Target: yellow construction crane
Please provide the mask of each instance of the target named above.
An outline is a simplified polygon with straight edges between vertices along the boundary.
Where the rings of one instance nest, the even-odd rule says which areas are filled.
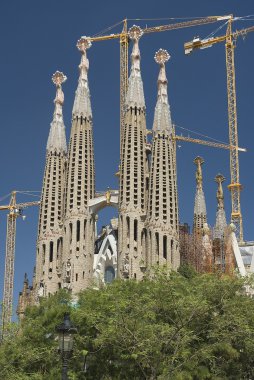
[[[12,318],[13,293],[14,279],[14,267],[15,251],[16,229],[16,219],[22,215],[23,209],[32,206],[36,206],[40,204],[40,201],[21,203],[17,204],[16,197],[17,191],[13,191],[11,194],[11,197],[9,205],[0,206],[0,211],[7,210],[9,211],[7,218],[7,224],[6,247],[5,262],[4,285],[3,295],[2,316],[2,333],[4,331],[6,324],[10,323]]]
[[[232,210],[231,217],[237,228],[237,233],[240,241],[243,241],[243,232],[242,219],[240,205],[240,196],[241,186],[239,180],[239,169],[238,150],[238,145],[237,122],[236,97],[235,86],[234,51],[234,40],[240,35],[245,35],[250,32],[254,31],[254,27],[248,28],[232,33],[232,29],[233,15],[228,15],[224,16],[210,16],[203,18],[187,21],[152,27],[146,27],[143,31],[144,34],[167,31],[213,23],[224,20],[228,21],[227,35],[208,39],[200,41],[197,37],[191,42],[185,44],[185,50],[186,54],[190,53],[193,49],[209,47],[216,43],[226,41],[227,80],[228,96],[229,137],[229,145],[226,149],[230,149],[230,161],[231,183],[229,187],[231,194]],[[123,28],[121,33],[93,37],[89,37],[90,41],[94,42],[115,39],[120,39],[120,140],[124,122],[124,103],[128,85],[128,45],[129,41],[127,19],[123,20]],[[225,148],[225,146],[219,146],[219,144],[208,142],[202,142],[203,140],[184,138],[180,136],[175,136],[176,139],[212,146],[220,148]]]
[[[237,149],[237,151],[247,152],[246,151],[246,149],[244,148],[237,147],[222,143],[218,143],[207,140],[203,140],[194,138],[177,135],[175,135],[174,137],[173,135],[173,140],[178,141],[182,141],[194,143],[212,147],[230,150]]]
[[[123,24],[123,28],[121,33],[106,35],[91,37],[87,37],[91,42],[95,42],[116,39],[120,39],[120,140],[124,123],[124,109],[125,97],[127,92],[128,82],[128,46],[129,42],[128,27],[128,19],[124,19],[122,22]],[[210,16],[202,18],[195,19],[188,21],[174,23],[166,25],[162,25],[151,27],[147,27],[142,30],[144,34],[174,30],[178,29],[191,27],[208,24],[230,19],[230,14],[225,16]]]
[[[235,75],[234,52],[235,45],[234,43],[237,37],[246,35],[251,32],[254,32],[254,26],[252,26],[232,33],[232,23],[234,19],[232,14],[228,21],[226,35],[204,39],[194,38],[194,40],[184,44],[185,54],[189,54],[196,49],[202,49],[213,46],[215,44],[225,41],[227,81],[228,107],[229,139],[230,151],[230,164],[231,182],[228,187],[231,192],[231,205],[232,209],[231,216],[232,221],[236,226],[237,237],[241,243],[243,240],[243,228],[240,199],[240,194],[242,187],[240,183],[239,174],[238,141],[237,118],[236,91]]]

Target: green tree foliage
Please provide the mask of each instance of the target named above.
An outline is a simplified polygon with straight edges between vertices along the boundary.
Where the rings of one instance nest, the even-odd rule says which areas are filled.
[[[254,379],[254,301],[243,293],[243,280],[213,275],[198,275],[184,267],[180,273],[158,272],[141,282],[131,281],[117,281],[106,287],[86,290],[80,294],[78,307],[71,307],[69,295],[62,291],[47,300],[42,300],[40,306],[29,308],[19,330],[15,327],[0,347],[0,379],[9,380],[60,380],[61,362],[57,349],[58,343],[55,338],[55,327],[62,322],[64,313],[69,310],[72,320],[78,329],[73,356],[69,364],[70,371],[69,376],[71,380],[94,379],[113,380],[138,379],[157,380],[248,379]]]

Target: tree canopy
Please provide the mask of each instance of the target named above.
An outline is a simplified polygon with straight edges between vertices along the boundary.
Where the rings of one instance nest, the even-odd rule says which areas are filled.
[[[77,304],[73,305],[69,294],[64,291],[60,291],[50,298],[41,300],[40,305],[28,308],[20,326],[13,324],[10,328],[8,336],[0,345],[0,378],[7,380],[57,380],[61,378],[61,359],[57,350],[58,346],[55,329],[62,322],[64,313],[70,312],[70,316],[78,331],[75,337],[74,351],[69,363],[69,378],[80,380],[84,379],[121,380],[140,379],[157,380],[248,379],[254,379],[254,300],[244,294],[242,279],[209,274],[200,275],[187,268],[181,268],[180,273],[159,271],[151,277],[139,282],[132,280],[124,281],[116,280],[110,285],[97,289],[88,289],[80,293]]]

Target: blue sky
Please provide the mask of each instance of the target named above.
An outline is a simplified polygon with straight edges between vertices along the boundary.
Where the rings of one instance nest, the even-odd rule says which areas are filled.
[[[51,81],[52,74],[57,70],[63,71],[69,78],[63,87],[65,95],[64,114],[67,137],[70,133],[72,104],[77,83],[80,54],[76,48],[76,41],[82,35],[92,35],[118,22],[126,17],[131,19],[176,18],[175,23],[181,18],[231,14],[245,16],[254,14],[253,0],[219,0],[209,1],[187,0],[151,2],[145,1],[99,1],[39,0],[12,1],[1,1],[0,12],[1,56],[0,63],[0,119],[1,125],[0,148],[0,198],[14,190],[40,190],[45,162],[45,148],[53,111],[54,87]],[[158,68],[153,59],[155,51],[161,48],[167,49],[172,57],[167,66],[170,101],[173,121],[177,125],[228,143],[227,103],[225,57],[224,43],[202,51],[198,51],[189,56],[184,55],[183,44],[197,35],[204,38],[217,29],[222,23],[144,36],[140,41],[142,73],[147,107],[147,127],[151,129],[156,98]],[[114,176],[119,164],[119,41],[95,42],[88,53],[90,63],[89,80],[93,106],[96,173],[96,189],[102,190],[108,187],[117,188],[117,180]],[[239,145],[248,149],[247,153],[240,154],[240,178],[244,188],[241,199],[244,224],[244,236],[246,240],[254,240],[254,206],[252,166],[254,162],[253,144],[254,64],[254,32],[243,41],[239,37],[235,54],[239,135]],[[225,200],[228,219],[230,214],[230,196],[226,188],[230,181],[228,151],[214,149],[182,142],[177,152],[180,221],[192,224],[195,183],[193,159],[198,155],[204,156],[204,187],[207,204],[209,225],[214,225],[216,209],[216,185],[213,178],[219,172],[225,175]],[[28,272],[30,279],[35,261],[35,249],[38,219],[38,207],[25,210],[26,221],[18,220],[17,225],[15,276],[15,301],[22,286],[24,272]],[[0,212],[0,293],[2,289],[4,265],[6,223],[6,213]],[[130,21],[129,26],[135,23],[141,26],[167,24],[167,20],[148,21]],[[115,211],[110,209],[99,213],[100,224],[106,224]],[[248,21],[237,21],[234,27],[238,29],[254,25],[254,16]],[[35,198],[19,196],[20,201],[31,200]],[[224,27],[216,35],[225,33]],[[177,128],[177,133],[185,132]]]

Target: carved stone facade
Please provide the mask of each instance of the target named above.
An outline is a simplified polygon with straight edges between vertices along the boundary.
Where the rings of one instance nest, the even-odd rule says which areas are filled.
[[[54,113],[47,144],[46,157],[46,161],[41,198],[37,244],[36,265],[35,277],[33,287],[36,296],[47,296],[56,292],[61,286],[61,265],[63,242],[63,203],[64,181],[64,174],[67,150],[66,144],[65,129],[63,119],[62,107],[64,100],[64,95],[61,86],[66,79],[63,73],[57,72],[53,75],[52,79],[57,88],[56,97],[54,101],[55,105]]]
[[[94,240],[94,221],[93,216],[88,213],[88,201],[95,196],[95,178],[94,161],[93,130],[92,113],[90,99],[90,93],[88,83],[88,76],[89,62],[86,55],[86,51],[90,46],[89,41],[85,38],[81,38],[76,45],[81,52],[80,75],[75,97],[72,115],[72,125],[69,145],[67,166],[66,173],[66,183],[64,205],[64,235],[63,242],[64,244],[62,266],[62,286],[76,293],[90,285],[92,280],[93,270]]]
[[[133,41],[133,48],[131,56],[132,63],[125,106],[125,121],[122,140],[120,163],[119,215],[119,230],[118,253],[118,272],[121,277],[143,279],[142,265],[147,263],[146,251],[142,237],[144,233],[146,213],[148,186],[148,159],[146,149],[147,140],[146,125],[146,111],[143,87],[140,68],[140,54],[138,42],[143,33],[139,27],[133,26],[130,30],[130,37]]]
[[[158,80],[158,94],[154,117],[152,150],[150,174],[148,208],[147,223],[148,229],[149,251],[148,255],[149,259],[149,265],[168,265],[176,270],[180,264],[179,241],[178,208],[178,199],[177,194],[175,146],[173,139],[174,132],[172,123],[167,91],[167,79],[165,69],[165,64],[169,58],[169,54],[164,50],[160,49],[155,56],[155,60],[160,66],[160,70]]]
[[[45,171],[42,191],[36,263],[36,272],[33,285],[34,303],[39,297],[51,295],[61,288],[66,288],[74,295],[93,284],[94,281],[107,282],[113,277],[142,279],[145,271],[153,265],[162,265],[166,264],[175,270],[180,264],[177,187],[176,178],[176,164],[174,136],[167,93],[167,80],[165,70],[165,63],[168,58],[168,53],[161,49],[156,55],[156,61],[160,66],[158,85],[158,95],[154,118],[153,132],[146,130],[146,108],[140,66],[139,40],[143,32],[139,27],[133,25],[128,34],[133,42],[133,48],[131,56],[132,64],[125,104],[125,123],[121,141],[120,151],[119,190],[108,190],[104,193],[95,193],[94,145],[93,140],[93,124],[88,77],[89,62],[87,58],[87,50],[91,44],[89,38],[83,37],[78,41],[77,46],[81,53],[80,74],[72,112],[72,124],[68,152],[66,146],[65,132],[62,113],[63,95],[61,85],[66,79],[62,73],[57,72],[54,76],[54,82],[57,87],[57,95],[55,101],[55,110],[48,141]],[[107,206],[118,207],[118,217],[104,235],[98,237],[96,230],[97,212]],[[152,144],[147,141],[148,134],[153,134]]]

